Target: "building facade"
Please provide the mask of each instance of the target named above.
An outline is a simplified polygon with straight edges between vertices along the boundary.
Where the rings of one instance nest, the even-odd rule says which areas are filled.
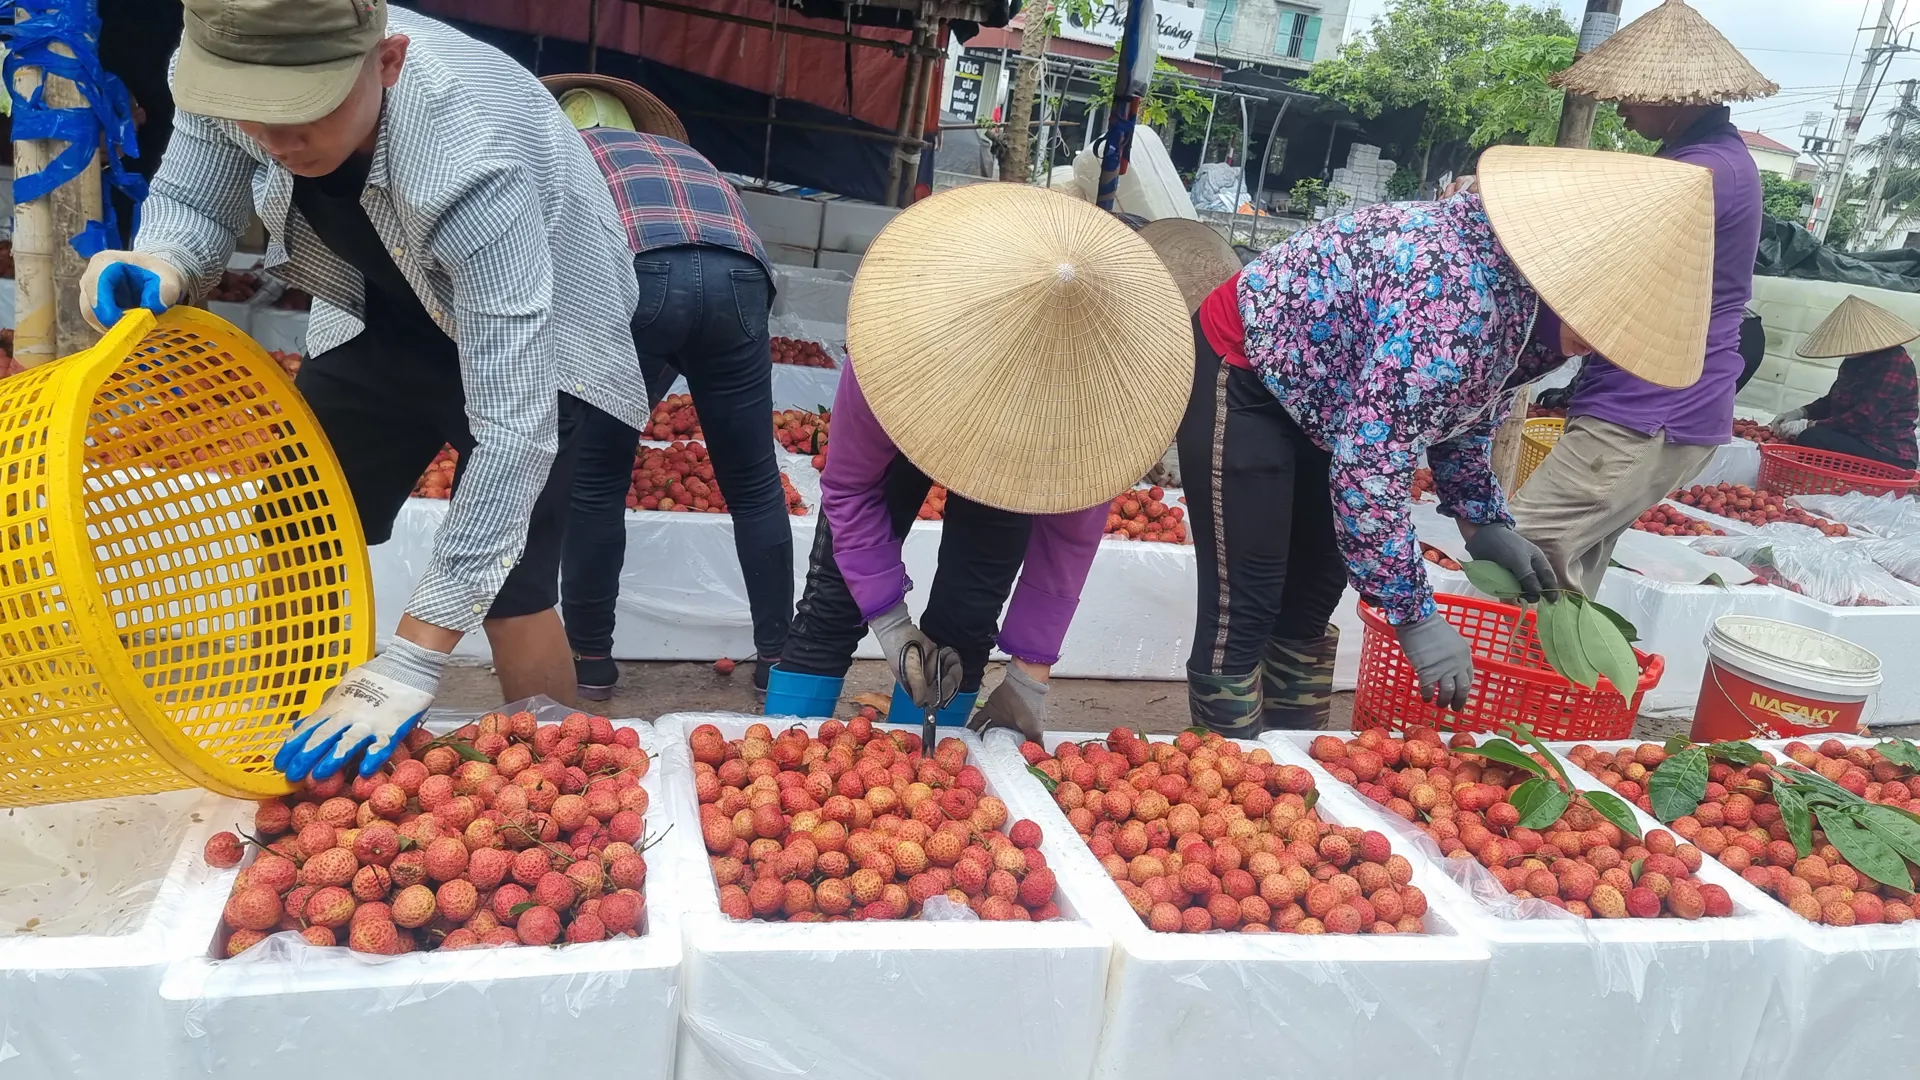
[[[1348,0],[1193,0],[1192,6],[1205,11],[1196,53],[1226,66],[1249,63],[1276,68],[1278,73],[1303,74],[1316,61],[1336,53],[1346,32]]]
[[[1769,173],[1794,180],[1798,154],[1791,148],[1761,133],[1742,130],[1740,134],[1758,168],[1764,173]]]

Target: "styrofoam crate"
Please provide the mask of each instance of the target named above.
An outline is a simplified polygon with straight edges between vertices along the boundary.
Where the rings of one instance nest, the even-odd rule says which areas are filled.
[[[897,208],[850,200],[830,200],[825,203],[819,245],[823,252],[837,252],[857,255],[865,252],[873,240],[901,211]]]
[[[193,948],[182,929],[188,902],[187,881],[176,852],[190,843],[195,823],[222,801],[195,790],[158,795],[15,809],[0,815],[0,865],[0,881],[13,883],[0,907],[8,921],[0,927],[0,1075],[10,1080],[101,1080],[154,1075],[156,1052],[168,1035],[158,992],[167,960]],[[127,840],[157,848],[158,867],[133,869],[145,862],[136,851],[105,853],[76,872],[99,879],[103,903],[71,933],[61,933],[54,912],[29,914],[20,897],[40,874],[70,871],[26,839],[26,833],[97,821],[96,840]]]
[[[1047,837],[1064,840],[1049,856],[1066,892],[1117,944],[1107,991],[1107,1020],[1094,1073],[1095,1080],[1126,1080],[1201,1075],[1229,1077],[1310,1076],[1460,1075],[1489,959],[1484,945],[1456,929],[1454,913],[1467,899],[1425,859],[1400,842],[1394,846],[1415,866],[1414,882],[1429,898],[1425,935],[1163,934],[1147,929],[1038,781],[1027,772],[1016,735],[989,732],[985,770],[1001,782],[1012,812],[1038,821]],[[1327,820],[1342,824],[1367,824],[1323,800],[1318,807]],[[1089,735],[1055,731],[1044,738],[1048,749]]]
[[[819,248],[824,210],[820,201],[754,191],[740,191],[740,196],[751,226],[764,244],[813,249]]]
[[[916,921],[819,923],[737,922],[722,914],[704,852],[685,734],[702,723],[714,723],[731,740],[765,717],[691,713],[663,716],[657,723],[673,744],[667,751],[668,802],[681,857],[701,870],[687,895],[685,1004],[677,1076],[684,1080],[771,1078],[801,1076],[886,1080],[903,1077],[1055,1080],[1088,1076],[1101,1026],[1112,939],[1079,912],[1070,893],[1060,895],[1063,918],[1047,922]],[[1063,859],[1062,837],[1050,832],[1041,845],[1051,866]],[[984,757],[979,740],[969,732],[942,730],[968,744],[970,762]],[[1003,784],[988,774],[987,790],[1014,806]],[[896,726],[918,734],[918,725]]]
[[[1780,995],[1793,959],[1787,914],[1756,889],[1712,860],[1704,860],[1699,879],[1726,887],[1736,907],[1734,916],[1702,920],[1656,919],[1502,918],[1485,905],[1473,904],[1462,914],[1462,931],[1487,940],[1492,957],[1465,1077],[1515,1075],[1541,1060],[1553,1060],[1555,1077],[1616,1077],[1622,1073],[1714,1077],[1740,1077],[1762,1029],[1778,1017]],[[1277,757],[1311,768],[1327,791],[1321,800],[1364,812],[1437,858],[1438,850],[1419,830],[1332,777],[1307,751],[1315,732],[1287,732],[1262,735]],[[1582,790],[1602,790],[1600,782],[1567,764],[1570,777]],[[1609,1053],[1565,1053],[1574,1047],[1608,1047]],[[1659,823],[1636,810],[1644,831]]]
[[[621,1051],[598,1067],[639,1078],[671,1075],[675,1043],[682,947],[677,897],[689,888],[681,861],[647,851],[646,926],[642,936],[553,948],[516,947],[369,957],[343,947],[281,946],[294,935],[279,935],[230,961],[208,957],[236,870],[212,870],[199,855],[206,835],[250,820],[250,804],[224,800],[226,814],[210,816],[175,868],[190,886],[192,910],[185,929],[195,948],[169,966],[159,988],[171,1030],[167,1054],[185,1076],[327,1078],[338,1076],[343,1052],[391,1071],[470,1077],[526,1077],[530,1062],[559,1062],[615,1035]],[[660,734],[641,720],[614,720],[614,726],[635,728],[654,763],[639,784],[648,792],[647,837],[655,840],[666,830],[667,782],[663,776]],[[435,730],[453,730],[453,722],[431,724]]]

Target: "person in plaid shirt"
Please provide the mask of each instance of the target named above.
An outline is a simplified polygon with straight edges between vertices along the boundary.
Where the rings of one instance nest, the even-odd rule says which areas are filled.
[[[1775,418],[1773,426],[1795,444],[1868,459],[1911,470],[1920,464],[1920,446],[1916,446],[1916,423],[1920,423],[1920,381],[1904,345],[1919,336],[1920,332],[1889,312],[1857,297],[1848,297],[1799,347],[1800,356],[1814,358],[1844,357],[1827,395]]]
[[[701,154],[677,139],[630,129],[636,124],[683,133],[676,118],[654,97],[630,82],[594,75],[559,75],[543,79],[574,120],[607,181],[630,242],[641,295],[631,324],[651,403],[659,400],[677,375],[685,375],[700,418],[716,480],[732,514],[735,547],[748,594],[756,652],[755,686],[764,692],[769,670],[784,650],[793,614],[792,536],[772,438],[771,357],[767,324],[773,290],[766,256],[735,190]],[[609,698],[618,675],[610,655],[625,542],[624,513],[639,432],[606,414],[586,418],[562,563],[561,604],[582,697]]]

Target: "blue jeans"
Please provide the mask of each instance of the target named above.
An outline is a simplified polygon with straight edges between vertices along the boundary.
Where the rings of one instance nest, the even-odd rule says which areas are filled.
[[[634,261],[640,289],[632,329],[650,403],[657,403],[677,375],[684,374],[700,418],[716,480],[727,501],[751,610],[755,648],[761,657],[779,657],[785,647],[793,612],[792,534],[772,436],[771,360],[767,324],[772,288],[764,267],[750,256],[718,247],[685,246],[641,252]],[[625,545],[624,512],[639,434],[610,416],[590,409],[581,433],[562,568],[561,606],[571,646],[578,656],[609,656]]]

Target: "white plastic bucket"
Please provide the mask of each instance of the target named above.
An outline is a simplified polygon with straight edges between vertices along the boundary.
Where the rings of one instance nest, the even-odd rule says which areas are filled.
[[[1882,680],[1880,659],[1872,651],[1833,635],[1791,623],[1745,615],[1727,615],[1716,620],[1706,635],[1707,662],[1690,736],[1698,743],[1756,737],[1780,738],[1856,731]]]

